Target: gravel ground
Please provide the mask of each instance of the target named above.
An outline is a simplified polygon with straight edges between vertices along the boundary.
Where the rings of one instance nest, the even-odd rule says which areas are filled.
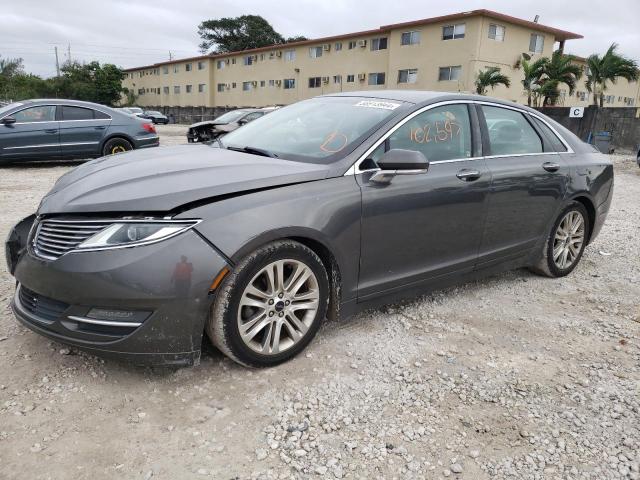
[[[581,479],[640,478],[640,173],[631,156],[615,155],[616,195],[606,224],[598,239],[588,248],[579,267],[568,277],[552,281],[521,270],[435,293],[407,303],[365,312],[351,319],[325,324],[312,344],[300,357],[272,370],[249,370],[234,364],[209,347],[199,367],[176,370],[145,370],[88,356],[34,334],[16,323],[8,307],[14,280],[0,268],[0,477],[33,479],[356,478]],[[5,236],[12,224],[35,209],[40,198],[70,165],[2,169],[0,177],[0,235]],[[160,127],[163,145],[184,142],[184,127]]]

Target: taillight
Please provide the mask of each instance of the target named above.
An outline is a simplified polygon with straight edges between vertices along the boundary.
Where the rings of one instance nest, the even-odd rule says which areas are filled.
[[[157,133],[154,125],[150,122],[148,123],[143,123],[142,125],[143,129],[150,133]]]

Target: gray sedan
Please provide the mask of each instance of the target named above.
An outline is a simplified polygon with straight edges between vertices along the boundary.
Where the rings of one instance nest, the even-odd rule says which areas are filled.
[[[245,125],[214,143],[136,152],[87,163],[61,177],[41,203],[37,212],[14,227],[6,246],[9,269],[18,281],[12,307],[19,321],[40,334],[88,351],[141,363],[197,364],[204,334],[231,359],[248,366],[272,366],[295,356],[311,341],[325,318],[334,318],[492,273],[525,266],[548,278],[568,275],[578,264],[587,245],[599,234],[611,203],[614,173],[609,159],[539,112],[516,104],[478,96],[406,91],[375,91],[324,96],[290,105]]]
[[[159,138],[152,123],[148,120],[141,119],[105,106],[87,102],[68,100],[50,99],[52,100],[28,100],[10,104],[0,109],[0,163],[27,160],[39,160],[83,158],[97,157],[141,148],[158,146]]]

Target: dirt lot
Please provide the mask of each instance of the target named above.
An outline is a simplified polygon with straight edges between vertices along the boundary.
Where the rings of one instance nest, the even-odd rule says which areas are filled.
[[[41,337],[16,324],[8,306],[14,287],[13,279],[0,266],[0,479],[54,479],[327,478],[486,478],[575,479],[640,478],[640,173],[631,156],[613,156],[616,167],[615,200],[601,236],[587,250],[581,264],[570,277],[552,281],[521,270],[425,296],[413,302],[370,311],[339,323],[327,323],[301,357],[272,370],[243,369],[210,349],[198,367],[172,371],[139,369],[91,357]],[[70,165],[1,169],[0,174],[0,236],[6,235],[11,225],[36,209],[39,199]],[[161,127],[162,145],[184,142],[183,128]]]

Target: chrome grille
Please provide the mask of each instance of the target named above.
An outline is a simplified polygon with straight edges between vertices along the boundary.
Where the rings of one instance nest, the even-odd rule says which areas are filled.
[[[41,221],[38,225],[33,243],[34,253],[38,256],[48,259],[56,259],[75,248],[84,241],[113,223],[113,221],[109,220],[102,221],[98,220],[78,220],[56,219],[46,219]]]

